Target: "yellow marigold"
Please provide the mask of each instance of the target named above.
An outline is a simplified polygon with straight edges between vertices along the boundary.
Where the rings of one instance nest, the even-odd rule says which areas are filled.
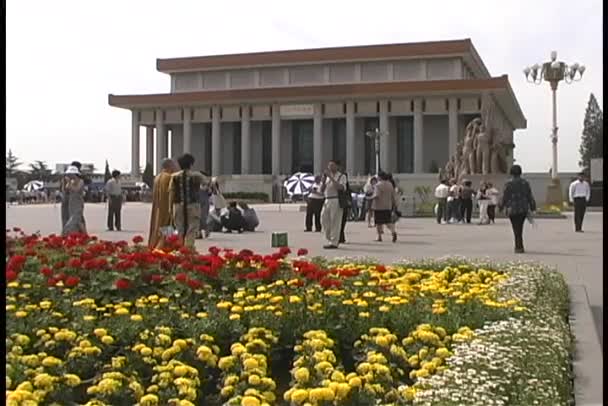
[[[250,396],[246,396],[242,398],[241,402],[241,406],[260,406],[260,402],[256,397]]]
[[[310,374],[307,368],[298,368],[294,373],[295,380],[299,383],[305,383],[309,380]]]
[[[80,385],[81,381],[80,377],[78,375],[72,374],[65,374],[63,377],[67,385],[71,387],[75,387],[79,385]]]
[[[138,314],[133,314],[135,315],[131,315],[130,320],[135,321],[137,321],[138,322],[143,320],[143,318],[142,316]]]
[[[114,339],[113,337],[109,335],[106,335],[101,338],[101,342],[104,344],[109,345],[113,344],[115,340]]]
[[[309,394],[308,390],[304,389],[295,389],[291,394],[291,398],[290,396],[291,401],[297,405],[299,405],[303,403],[307,400],[308,400]]]
[[[259,385],[261,382],[261,380],[259,376],[254,374],[249,376],[248,381],[249,384],[255,386]]]
[[[226,370],[233,366],[235,361],[235,357],[233,356],[228,356],[224,357],[223,357],[219,359],[218,367],[222,370]],[[257,367],[257,363],[255,360],[251,360],[255,363],[255,367]]]
[[[48,356],[42,360],[42,365],[46,367],[53,367],[58,366],[62,364],[62,361],[56,357]]]
[[[229,320],[239,320],[241,316],[239,314],[235,313],[229,316]]]
[[[248,371],[254,369],[258,367],[258,363],[255,359],[251,358],[247,358],[243,363],[244,369]]]
[[[149,393],[141,397],[139,401],[140,406],[154,406],[158,404],[159,400],[158,396],[154,394]]]

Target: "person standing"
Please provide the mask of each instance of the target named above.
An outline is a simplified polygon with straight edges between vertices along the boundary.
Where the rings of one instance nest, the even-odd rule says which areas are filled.
[[[469,180],[465,180],[463,186],[460,191],[461,220],[466,221],[467,225],[471,223],[473,203],[473,197],[474,191],[472,188],[472,182]]]
[[[445,179],[442,179],[440,183],[435,190],[435,197],[437,200],[438,209],[437,210],[436,219],[438,224],[447,224],[448,220],[447,200],[449,192],[449,188]]]
[[[84,219],[84,182],[81,177],[80,172],[76,166],[69,166],[65,172],[68,178],[68,181],[66,186],[68,201],[69,218],[62,230],[62,235],[66,236],[73,233],[82,233],[86,234],[86,225]]]
[[[60,182],[59,190],[61,194],[61,213],[62,229],[70,218],[69,210],[69,191],[67,186],[71,178],[65,173]],[[77,161],[73,161],[70,165],[76,167],[80,172],[81,163]]]
[[[364,192],[365,196],[364,200],[365,204],[364,206],[364,210],[362,210],[362,220],[365,220],[366,215],[367,217],[368,227],[371,228],[373,227],[372,222],[373,216],[372,201],[371,199],[374,193],[375,186],[377,185],[378,181],[377,177],[373,175],[368,181],[364,187]]]
[[[169,190],[171,178],[171,174],[177,170],[177,166],[172,159],[163,159],[161,166],[161,171],[154,179],[152,194],[152,205],[148,246],[151,249],[161,249],[164,245],[164,239],[163,230],[172,225],[172,207],[170,203],[170,194]]]
[[[385,224],[392,234],[392,241],[397,242],[397,235],[392,218],[393,211],[397,205],[397,194],[394,186],[388,174],[382,172],[378,175],[379,181],[375,188],[374,194],[372,198],[372,203],[374,211],[374,219],[377,231],[377,241],[381,242],[382,240],[383,228]]]
[[[590,199],[591,193],[590,184],[584,179],[584,173],[578,173],[577,179],[572,182],[569,187],[569,202],[574,205],[574,216],[575,232],[583,232],[582,227],[584,217],[587,205]]]
[[[244,202],[239,202],[239,206],[241,209],[244,222],[244,230],[250,232],[254,232],[256,227],[259,225],[259,220],[256,213],[254,209],[250,207]]]
[[[519,165],[513,165],[510,170],[512,178],[505,185],[502,199],[499,205],[500,211],[505,210],[505,214],[509,217],[512,226],[515,242],[515,253],[524,253],[523,236],[523,227],[525,219],[529,214],[536,211],[536,203],[529,184],[525,179],[521,178],[522,170]]]
[[[347,221],[348,216],[350,211],[353,210],[353,203],[352,192],[351,192],[348,180],[348,174],[344,170],[340,161],[336,161],[336,165],[337,165],[340,172],[342,173],[346,180],[345,189],[350,201],[349,207],[343,208],[342,213],[342,218],[341,222],[339,243],[346,243],[345,236],[345,228]]]
[[[207,184],[202,184],[199,193],[199,201],[201,209],[200,222],[200,229],[199,233],[197,237],[201,238],[205,238],[209,237],[210,233],[209,229],[207,226],[207,222],[209,214],[210,208],[211,188],[210,183],[205,183]],[[209,177],[205,172],[201,171],[201,174],[206,177]]]
[[[338,193],[346,191],[346,177],[338,171],[338,167],[335,161],[328,162],[328,167],[323,176],[321,186],[321,191],[324,195],[325,199],[321,216],[322,228],[326,243],[324,246],[325,249],[335,249],[339,247],[340,234],[343,210],[340,206]]]
[[[181,170],[171,175],[170,188],[170,193],[173,210],[173,222],[184,245],[189,247],[193,247],[200,225],[200,213],[199,192],[201,185],[208,182],[207,178],[199,172],[192,171],[192,167],[195,161],[194,157],[187,153],[178,158],[178,163]]]
[[[495,215],[496,207],[498,204],[499,192],[490,181],[486,184],[488,188],[486,193],[489,198],[488,211],[488,218],[491,223],[495,225]]]
[[[321,192],[321,176],[316,175],[314,179],[314,182],[307,197],[307,202],[305,222],[305,232],[312,232],[312,222],[314,216],[315,228],[315,232],[321,232],[322,228],[321,223],[321,211],[323,207],[324,200],[324,196]]]
[[[479,225],[489,224],[488,208],[490,201],[489,197],[487,193],[487,186],[485,182],[481,182],[480,187],[478,191],[476,196],[479,208]]]
[[[449,222],[454,223],[458,223],[462,220],[461,211],[461,199],[460,201],[461,188],[457,182],[455,178],[451,180],[450,192],[453,198],[452,201],[452,214],[449,219]]]
[[[121,210],[123,198],[123,193],[119,178],[121,174],[119,170],[113,170],[111,174],[112,177],[108,180],[104,188],[108,203],[107,227],[108,231],[113,231],[115,226],[117,231],[121,231]]]

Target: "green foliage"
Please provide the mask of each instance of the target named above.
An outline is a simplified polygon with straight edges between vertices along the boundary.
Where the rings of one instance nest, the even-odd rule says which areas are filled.
[[[17,171],[17,169],[21,164],[18,159],[12,152],[10,148],[6,157],[6,177],[10,177],[14,176]]]
[[[47,164],[43,161],[38,160],[31,164],[30,165],[30,170],[29,174],[30,176],[30,180],[39,180],[45,182],[51,181],[52,175],[52,171],[49,169]]]
[[[107,181],[111,179],[111,173],[109,167],[108,161],[106,160],[105,166],[104,179],[104,183],[109,182]]]
[[[429,186],[415,186],[414,191],[419,199],[420,199],[421,203],[425,203],[429,202],[431,196],[432,188]]]
[[[594,95],[591,93],[589,100],[584,119],[584,127],[582,135],[580,149],[579,147],[580,157],[579,166],[588,174],[590,170],[590,160],[594,158],[599,158],[603,157],[603,113]]]
[[[227,199],[250,200],[255,200],[264,202],[268,202],[269,198],[268,193],[258,192],[236,192],[234,193],[224,193],[223,196]]]

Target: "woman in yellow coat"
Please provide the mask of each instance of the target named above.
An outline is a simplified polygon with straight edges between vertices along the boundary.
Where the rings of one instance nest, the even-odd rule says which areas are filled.
[[[172,215],[172,208],[170,190],[171,176],[177,169],[175,162],[170,159],[166,159],[162,162],[161,171],[154,180],[153,189],[153,195],[151,215],[149,240],[148,245],[150,249],[163,248],[164,238],[162,231],[163,227],[171,226],[173,222]]]

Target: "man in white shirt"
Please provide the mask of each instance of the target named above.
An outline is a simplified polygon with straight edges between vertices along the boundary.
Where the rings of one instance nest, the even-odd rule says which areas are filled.
[[[117,231],[121,231],[121,209],[123,197],[122,188],[119,179],[121,172],[115,169],[112,173],[112,178],[108,180],[104,188],[107,197],[108,205],[108,209],[107,226],[109,231],[113,231],[115,226]]]
[[[311,232],[312,230],[313,216],[314,218],[316,232],[321,232],[322,227],[321,222],[321,212],[325,198],[321,190],[321,176],[315,176],[314,182],[307,196],[307,205],[305,221],[305,232]]]
[[[437,204],[438,206],[436,215],[437,215],[436,219],[438,224],[445,224],[448,222],[447,203],[447,199],[449,192],[449,188],[447,184],[447,180],[443,179],[440,184],[436,187],[435,192],[435,196],[437,200]]]
[[[343,174],[338,171],[338,167],[335,161],[329,161],[328,168],[324,173],[321,185],[321,192],[325,195],[325,200],[322,211],[321,218],[322,228],[326,242],[325,249],[334,249],[338,248],[339,243],[343,211],[339,203],[338,192],[346,189],[347,178]]]
[[[577,179],[570,184],[569,189],[569,200],[574,206],[574,214],[575,232],[583,232],[582,226],[587,204],[589,201],[591,192],[589,184],[584,178],[584,173],[580,172],[578,175]]]

